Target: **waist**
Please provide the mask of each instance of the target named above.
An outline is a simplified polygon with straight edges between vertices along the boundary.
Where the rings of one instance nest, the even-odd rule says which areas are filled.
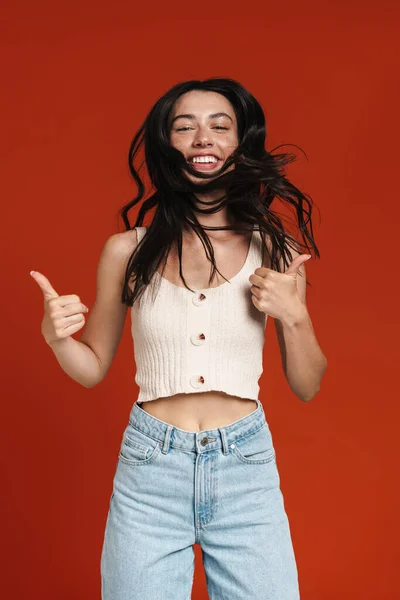
[[[208,391],[199,393],[183,393],[137,404],[140,408],[152,416],[186,431],[201,431],[225,426],[238,420],[253,412],[257,407],[257,403],[254,399],[250,399],[234,396],[218,391]]]

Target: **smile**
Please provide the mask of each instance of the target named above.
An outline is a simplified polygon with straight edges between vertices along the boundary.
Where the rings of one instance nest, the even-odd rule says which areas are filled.
[[[191,158],[188,162],[195,163],[208,163],[213,162],[211,163],[216,163],[218,162],[218,158],[213,155],[209,155],[205,156],[195,156]]]
[[[203,171],[212,170],[217,166],[219,162],[221,162],[219,158],[214,155],[198,155],[200,156],[195,156],[188,159],[188,163],[189,163],[197,170]]]

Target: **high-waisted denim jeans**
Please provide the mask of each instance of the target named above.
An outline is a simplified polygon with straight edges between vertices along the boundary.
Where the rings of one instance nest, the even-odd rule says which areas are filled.
[[[257,399],[257,408],[250,414],[226,426],[199,432],[186,431],[154,417],[134,403],[122,438],[106,525],[101,560],[102,600],[190,600],[194,573],[194,542],[201,546],[208,593],[210,600],[296,600],[300,599],[297,569],[288,520],[284,506],[272,437],[261,402]]]

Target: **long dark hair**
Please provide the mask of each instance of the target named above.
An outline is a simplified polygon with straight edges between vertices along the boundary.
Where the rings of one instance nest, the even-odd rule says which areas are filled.
[[[147,228],[146,235],[134,249],[127,263],[121,301],[130,307],[140,297],[161,263],[165,266],[169,251],[175,242],[177,243],[181,278],[186,288],[193,292],[187,285],[182,272],[182,229],[189,227],[198,235],[212,265],[211,281],[217,269],[212,244],[204,230],[249,231],[257,224],[263,240],[262,261],[266,250],[270,258],[270,268],[279,271],[281,257],[286,268],[292,260],[291,247],[299,251],[301,247],[314,250],[316,256],[321,256],[313,238],[311,214],[312,210],[312,199],[297,188],[284,176],[284,167],[295,160],[296,156],[290,153],[273,154],[265,150],[266,132],[265,116],[260,104],[248,90],[235,80],[228,78],[212,78],[205,80],[192,80],[176,84],[157,100],[134,137],[129,150],[129,168],[138,189],[136,197],[119,211],[127,230],[132,229],[127,215],[128,211],[143,199],[134,227],[142,226],[146,213],[154,209],[153,219]],[[192,90],[211,91],[224,95],[233,107],[237,120],[238,148],[227,158],[217,176],[194,170],[180,151],[170,145],[168,117],[175,102],[183,94]],[[296,212],[297,224],[305,245],[286,232],[277,212],[270,209],[273,199],[281,200]],[[233,226],[205,228],[197,221],[196,213],[211,214],[226,205],[235,221]],[[204,209],[199,207],[200,202],[195,193],[204,193],[218,188],[226,190],[226,195],[220,199],[204,203]],[[201,179],[215,179],[196,184],[184,176],[183,169]],[[149,180],[147,192],[142,173],[145,164]],[[267,234],[270,240],[271,253],[264,240]],[[232,170],[225,172],[231,164],[236,165]],[[136,283],[132,292],[129,282]],[[144,143],[144,157],[140,151]],[[134,166],[135,160],[140,166]]]

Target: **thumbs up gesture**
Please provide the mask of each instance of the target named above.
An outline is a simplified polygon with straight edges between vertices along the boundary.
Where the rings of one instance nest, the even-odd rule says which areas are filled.
[[[41,325],[41,332],[47,344],[50,345],[59,340],[65,339],[82,328],[85,323],[85,317],[83,313],[88,312],[88,307],[81,302],[79,297],[75,294],[59,296],[46,277],[42,274],[36,271],[31,271],[30,275],[37,283],[43,292],[44,302],[44,316]]]
[[[303,254],[295,257],[285,272],[281,273],[264,267],[257,268],[248,280],[253,284],[250,288],[252,295],[252,301],[258,310],[280,320],[284,321],[288,315],[295,314],[301,306],[301,301],[298,292],[297,283],[297,279],[300,267],[304,262],[310,258],[310,255]]]

